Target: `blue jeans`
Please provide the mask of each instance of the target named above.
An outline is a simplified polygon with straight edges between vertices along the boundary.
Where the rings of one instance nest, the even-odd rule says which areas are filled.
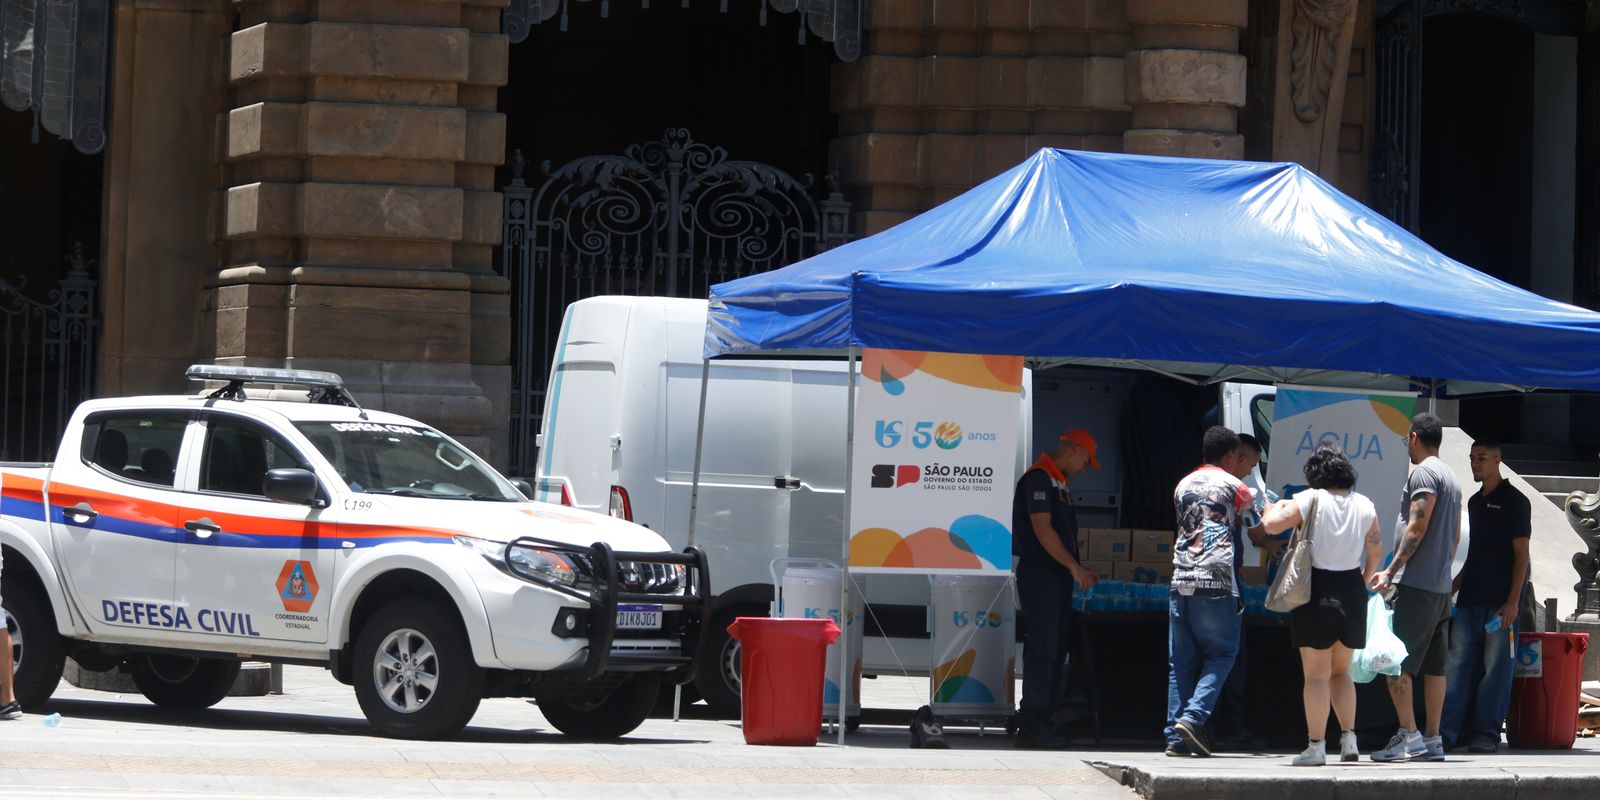
[[[1499,743],[1501,730],[1509,707],[1514,660],[1509,646],[1517,637],[1514,626],[1510,633],[1504,628],[1492,633],[1486,632],[1484,626],[1497,615],[1498,608],[1487,606],[1457,606],[1449,638],[1446,699],[1441,721],[1440,733],[1444,741],[1458,744]]]
[[[1238,598],[1230,596],[1215,597],[1187,596],[1174,593],[1170,596],[1169,619],[1169,676],[1167,724],[1164,733],[1169,745],[1179,742],[1173,726],[1180,719],[1196,725],[1207,725],[1234,663],[1242,632],[1242,609]]]

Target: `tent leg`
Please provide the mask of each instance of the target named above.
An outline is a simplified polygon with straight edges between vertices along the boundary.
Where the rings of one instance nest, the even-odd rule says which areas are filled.
[[[710,363],[708,359],[703,359],[696,433],[695,453],[693,467],[687,538],[688,546],[694,546],[697,515],[697,506],[700,474],[701,470]],[[680,683],[674,690],[673,721],[680,721],[682,687]],[[709,609],[703,609],[702,614],[702,625],[710,624]]]
[[[846,722],[853,680],[853,670],[849,669],[850,637],[848,633],[850,602],[849,544],[852,531],[850,517],[853,453],[855,439],[857,348],[853,346],[849,350],[849,357],[847,381],[847,405],[845,484],[841,557],[841,586],[840,615],[846,627],[841,632],[838,717],[837,743],[841,747],[845,745]]]

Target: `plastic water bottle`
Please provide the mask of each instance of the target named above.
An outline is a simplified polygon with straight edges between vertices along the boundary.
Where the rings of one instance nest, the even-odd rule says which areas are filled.
[[[58,713],[52,713],[44,717],[42,721],[44,726],[48,728],[57,728],[60,724],[62,714]]]

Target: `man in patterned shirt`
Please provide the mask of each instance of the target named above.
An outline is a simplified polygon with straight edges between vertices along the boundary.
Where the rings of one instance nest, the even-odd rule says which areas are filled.
[[[1253,507],[1252,493],[1234,474],[1239,456],[1239,436],[1224,426],[1213,426],[1205,432],[1202,445],[1204,465],[1181,480],[1173,493],[1178,523],[1169,611],[1169,659],[1168,724],[1164,732],[1169,755],[1211,756],[1212,738],[1208,724],[1237,652],[1242,629],[1242,604],[1236,577],[1234,553],[1239,544],[1247,511]]]

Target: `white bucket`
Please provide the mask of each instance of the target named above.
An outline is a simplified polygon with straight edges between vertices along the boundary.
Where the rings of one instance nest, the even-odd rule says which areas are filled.
[[[1008,576],[967,575],[934,575],[932,582],[931,696],[934,715],[951,717],[976,716],[1008,717],[1015,712],[1015,637],[1016,611],[1013,588]]]
[[[782,575],[779,617],[791,618],[833,619],[840,627],[843,635],[827,648],[823,715],[825,720],[838,718],[840,656],[838,648],[848,641],[848,655],[853,665],[847,718],[860,716],[861,679],[864,620],[864,599],[858,585],[852,588],[850,599],[850,613],[842,619],[839,613],[842,571],[831,568],[787,567]]]

